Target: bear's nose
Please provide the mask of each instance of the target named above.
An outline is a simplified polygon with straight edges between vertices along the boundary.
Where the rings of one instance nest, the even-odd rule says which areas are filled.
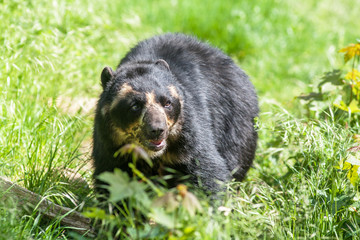
[[[159,123],[161,122],[155,122],[157,123],[153,123],[147,124],[146,129],[147,134],[150,140],[151,139],[159,139],[164,132],[165,130],[165,124]]]
[[[156,127],[152,129],[151,132],[153,136],[158,137],[164,132],[164,128],[158,127]]]

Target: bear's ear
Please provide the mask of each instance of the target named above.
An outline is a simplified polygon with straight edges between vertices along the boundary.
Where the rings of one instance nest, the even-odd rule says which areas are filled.
[[[164,67],[168,70],[170,71],[170,68],[168,64],[165,60],[161,59],[158,59],[155,63],[155,65],[159,65]]]
[[[105,89],[107,83],[113,78],[114,74],[113,70],[109,67],[105,67],[102,72],[101,75],[101,80],[103,89]]]

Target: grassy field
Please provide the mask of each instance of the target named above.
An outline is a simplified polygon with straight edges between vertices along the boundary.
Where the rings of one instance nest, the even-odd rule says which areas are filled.
[[[261,106],[258,152],[253,166],[244,182],[231,184],[222,208],[211,206],[208,199],[198,194],[202,211],[193,216],[181,208],[176,212],[166,213],[146,208],[140,215],[137,210],[148,203],[140,201],[115,220],[108,214],[105,218],[99,239],[111,239],[111,226],[120,226],[119,238],[141,239],[360,239],[360,197],[358,184],[351,185],[346,170],[342,171],[335,167],[350,157],[349,148],[356,145],[355,134],[360,134],[358,121],[336,120],[335,116],[307,118],[305,107],[295,97],[312,89],[312,84],[319,83],[324,72],[344,68],[343,55],[337,51],[360,38],[360,0],[326,1],[305,0],[297,2],[284,0],[236,1],[194,1],[88,0],[44,1],[0,0],[0,174],[28,189],[58,204],[82,211],[83,207],[94,207],[96,203],[92,194],[90,152],[94,103],[101,91],[100,74],[104,66],[116,67],[120,59],[139,40],[165,32],[181,32],[191,34],[225,51],[249,74],[258,92]],[[11,201],[0,204],[0,239],[86,239],[52,219],[46,219],[36,212],[20,212]],[[141,214],[158,223],[153,225],[141,221]]]

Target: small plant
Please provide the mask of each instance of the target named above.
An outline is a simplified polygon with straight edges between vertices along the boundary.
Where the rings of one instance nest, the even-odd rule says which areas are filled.
[[[348,111],[350,115],[355,113],[359,113],[360,111],[360,73],[358,69],[360,66],[360,39],[357,44],[352,44],[340,50],[340,52],[344,52],[344,58],[345,64],[351,60],[352,60],[351,70],[344,76],[343,82],[345,85],[350,86],[351,92],[350,90],[349,102],[347,105],[343,100],[338,104],[334,103],[335,107],[336,107],[344,111]]]
[[[356,187],[359,182],[359,177],[360,171],[359,166],[360,168],[360,135],[354,135],[353,138],[355,140],[356,144],[352,147],[347,150],[349,154],[344,160],[340,160],[339,162],[339,166],[335,167],[341,170],[348,170],[347,177],[351,183],[352,185]]]
[[[202,208],[200,203],[194,194],[191,193],[185,185],[180,184],[175,188],[167,190],[156,185],[136,168],[137,161],[143,160],[150,164],[152,164],[145,151],[139,147],[134,145],[126,145],[115,154],[131,154],[133,158],[133,162],[128,164],[133,173],[132,177],[118,169],[112,173],[106,172],[99,175],[99,179],[109,184],[106,189],[109,191],[109,205],[111,210],[108,212],[102,209],[96,208],[89,208],[83,215],[101,221],[101,225],[99,234],[107,235],[112,234],[116,237],[138,239],[155,239],[180,237],[185,239],[192,236],[195,227],[190,224],[186,224],[190,219],[194,217],[196,212],[201,212]]]
[[[335,70],[325,73],[317,87],[319,91],[297,97],[306,103],[304,104],[308,111],[309,117],[313,112],[316,119],[321,119],[321,114],[325,113],[325,116],[331,116],[336,123],[344,124],[341,113],[347,112],[348,116],[347,120],[344,125],[348,128],[352,126],[359,127],[360,105],[360,40],[355,44],[351,44],[346,47],[338,51],[344,54],[344,60],[345,64],[351,61],[351,68],[344,74],[339,70]],[[345,158],[340,160],[335,168],[342,170],[348,170],[347,177],[353,186],[357,186],[359,180],[360,168],[360,139],[359,135],[354,135],[356,145],[346,151],[350,154]],[[337,109],[341,110],[340,114],[335,115],[334,113]],[[327,106],[329,110],[325,110]]]
[[[351,61],[351,67],[344,76],[342,71],[337,69],[329,72],[326,72],[322,78],[322,80],[317,86],[317,91],[312,92],[307,95],[298,96],[298,98],[304,101],[309,116],[311,116],[313,112],[317,119],[322,113],[326,112],[326,108],[330,105],[330,109],[334,106],[333,110],[339,109],[348,113],[348,124],[359,119],[360,111],[360,74],[359,70],[360,66],[360,39],[357,44],[350,44],[350,45],[338,51],[344,53],[344,60],[345,64]]]

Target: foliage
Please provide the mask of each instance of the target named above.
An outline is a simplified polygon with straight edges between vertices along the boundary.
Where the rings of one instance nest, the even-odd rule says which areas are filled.
[[[360,114],[360,72],[357,70],[360,69],[360,39],[359,43],[353,44],[341,49],[339,52],[344,53],[344,62],[346,63],[352,61],[351,69],[343,76],[341,70],[334,70],[325,74],[318,86],[318,92],[313,92],[307,95],[298,96],[299,99],[305,100],[305,104],[309,112],[314,111],[316,116],[327,111],[324,106],[328,105],[329,112],[336,122],[349,125],[359,126]],[[360,172],[359,168],[360,164],[360,157],[359,153],[360,147],[358,139],[358,135],[354,135],[355,142],[356,145],[348,149],[349,153],[347,157],[339,161],[337,168],[341,170],[348,170],[347,178],[348,178],[352,185],[357,186]],[[340,109],[348,114],[348,118],[344,119],[341,113],[333,117],[333,111],[336,111],[336,109]],[[324,90],[326,84],[330,84],[333,88],[327,88],[331,90]],[[322,106],[319,108],[313,108],[313,103],[317,101],[317,106]]]
[[[134,163],[129,163],[130,168],[133,170],[133,177],[129,178],[128,174],[117,169],[113,173],[105,172],[100,175],[99,179],[108,184],[107,189],[109,192],[109,204],[113,209],[110,213],[106,213],[102,210],[98,208],[90,208],[84,215],[91,218],[102,220],[103,229],[101,229],[99,235],[109,235],[109,228],[116,232],[113,237],[143,239],[148,239],[169,237],[173,239],[184,239],[192,236],[195,231],[195,227],[190,227],[186,224],[190,218],[194,218],[195,213],[202,210],[201,206],[196,196],[187,190],[187,186],[180,184],[174,189],[168,191],[155,185],[151,180],[147,178],[135,167],[136,161],[144,160],[149,162],[149,158],[144,150],[137,146],[125,145],[119,152],[131,154],[135,159]]]
[[[349,153],[348,157],[343,160],[340,160],[339,164],[340,165],[336,167],[341,170],[348,170],[347,178],[349,179],[352,185],[357,186],[359,182],[359,177],[360,171],[359,167],[360,167],[360,141],[359,135],[354,135],[353,138],[355,139],[356,145],[352,147],[347,150]]]
[[[360,113],[360,72],[357,70],[360,69],[360,39],[358,44],[351,44],[347,47],[340,50],[340,52],[344,52],[344,59],[345,63],[352,60],[352,67],[350,71],[345,75],[344,80],[345,84],[350,86],[349,104],[344,103],[344,101],[341,101],[340,104],[334,104],[336,107],[342,110],[347,111],[350,115]]]
[[[360,39],[358,44],[350,44],[350,45],[340,50],[339,52],[344,52],[344,61],[346,63],[352,60],[352,67],[344,76],[340,70],[335,70],[325,73],[317,87],[318,92],[312,92],[307,95],[302,95],[297,98],[304,100],[309,112],[313,112],[317,116],[325,111],[325,106],[332,105],[336,108],[331,110],[332,111],[339,109],[347,113],[348,113],[348,123],[359,121],[360,105],[360,73],[358,69],[360,69]],[[343,114],[339,113],[340,117]]]

